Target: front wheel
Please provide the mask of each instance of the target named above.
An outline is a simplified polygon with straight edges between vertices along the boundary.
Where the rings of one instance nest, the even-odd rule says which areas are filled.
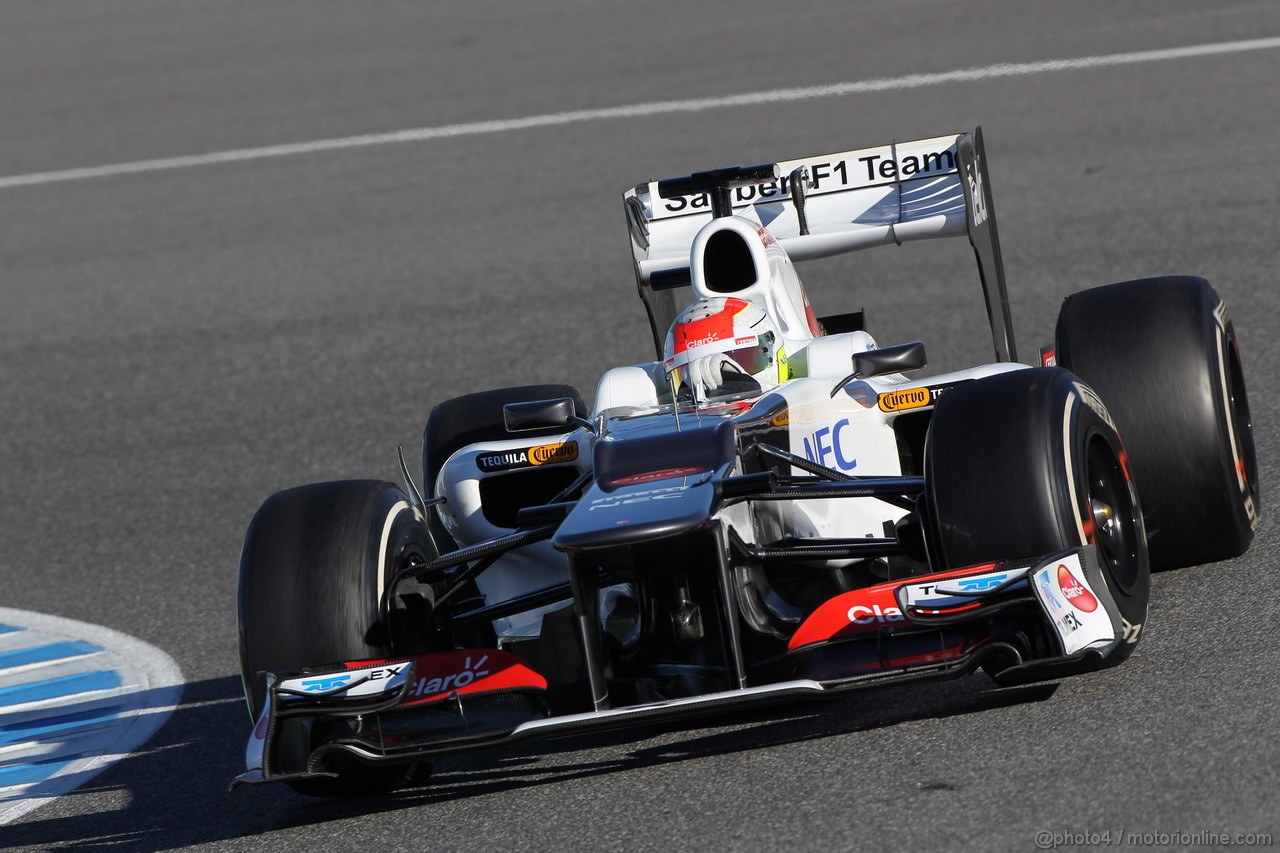
[[[256,513],[247,531],[241,560],[239,584],[239,626],[242,675],[251,717],[256,720],[267,698],[263,672],[278,672],[392,655],[391,635],[379,616],[379,600],[386,583],[399,569],[434,558],[436,553],[424,522],[399,487],[379,481],[341,481],[297,487],[270,496]],[[407,780],[412,767],[374,767],[354,762],[337,769],[337,778],[319,778],[289,783],[299,792],[317,796],[349,795],[393,788]],[[299,761],[310,753],[309,732],[296,739]]]
[[[1147,613],[1150,585],[1147,545],[1137,492],[1126,468],[1125,451],[1107,409],[1091,389],[1070,373],[1052,367],[1012,371],[962,384],[940,398],[926,439],[925,462],[927,525],[926,544],[933,569],[940,571],[1002,560],[1033,559],[1090,543],[1095,544],[1103,578],[1125,624],[1124,639],[1105,659],[1112,666],[1131,655]]]

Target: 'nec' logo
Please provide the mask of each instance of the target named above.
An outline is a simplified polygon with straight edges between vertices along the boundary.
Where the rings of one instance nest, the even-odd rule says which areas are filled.
[[[1000,575],[961,579],[957,581],[957,586],[964,591],[985,591],[1001,585],[1007,579],[1007,575]]]
[[[339,674],[341,675],[311,679],[302,681],[302,686],[309,692],[322,692],[331,690],[347,683],[350,678],[350,674]]]

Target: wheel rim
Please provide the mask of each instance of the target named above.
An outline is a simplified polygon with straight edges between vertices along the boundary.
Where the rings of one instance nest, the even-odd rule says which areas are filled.
[[[1252,433],[1252,421],[1245,386],[1238,344],[1234,335],[1229,335],[1227,341],[1228,363],[1228,385],[1227,392],[1229,408],[1228,416],[1232,419],[1232,431],[1235,443],[1235,458],[1240,466],[1238,473],[1244,480],[1245,489],[1256,502],[1258,494],[1258,478],[1256,453]]]
[[[1092,538],[1104,563],[1109,577],[1124,595],[1132,594],[1140,575],[1140,530],[1136,503],[1121,461],[1109,442],[1100,434],[1095,433],[1090,439],[1087,456],[1088,496],[1093,532]]]

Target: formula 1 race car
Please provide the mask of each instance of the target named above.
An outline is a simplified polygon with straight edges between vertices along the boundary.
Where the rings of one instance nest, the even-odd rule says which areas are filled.
[[[419,780],[434,757],[522,741],[982,671],[1004,686],[1118,665],[1143,637],[1152,570],[1222,560],[1246,551],[1258,525],[1258,472],[1238,343],[1224,303],[1202,278],[1142,279],[1086,290],[1064,300],[1053,343],[1030,365],[1017,360],[981,131],[966,133],[753,167],[732,167],[637,185],[623,196],[638,288],[652,326],[656,360],[610,369],[600,380],[591,409],[569,385],[537,385],[482,392],[442,402],[431,411],[423,439],[424,496],[400,456],[404,487],[378,481],[331,482],[286,490],[267,498],[247,529],[239,580],[240,653],[252,728],[241,783],[284,781],[305,794],[334,795],[380,790]],[[864,329],[862,312],[817,317],[792,262],[884,245],[964,234],[974,248],[993,337],[993,363],[916,379],[927,359],[920,341],[881,347]]]

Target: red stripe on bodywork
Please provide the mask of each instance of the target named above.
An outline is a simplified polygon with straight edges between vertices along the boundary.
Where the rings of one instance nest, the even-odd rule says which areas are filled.
[[[801,625],[788,643],[788,650],[794,650],[810,644],[841,638],[870,634],[907,626],[906,616],[900,610],[896,593],[902,587],[993,571],[997,564],[992,563],[941,573],[913,577],[899,581],[889,582],[840,594],[820,605]]]
[[[454,694],[465,694],[507,689],[528,688],[543,690],[547,688],[547,680],[515,655],[495,649],[471,649],[426,654],[414,657],[415,667],[413,679],[399,707],[443,700]],[[395,658],[383,660],[370,660],[346,662],[347,669],[356,669],[404,659]]]

